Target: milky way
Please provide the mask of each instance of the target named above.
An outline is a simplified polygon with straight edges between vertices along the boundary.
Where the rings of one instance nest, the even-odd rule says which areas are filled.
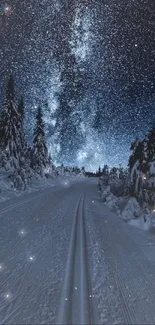
[[[49,149],[55,161],[61,163],[83,165],[87,168],[96,169],[101,165],[107,163],[111,165],[126,164],[128,159],[130,143],[135,137],[142,137],[155,120],[155,5],[153,0],[117,0],[110,1],[78,0],[42,0],[34,1],[30,0],[24,1],[14,0],[16,1],[0,2],[0,84],[2,97],[4,93],[4,86],[11,70],[16,80],[17,94],[24,94],[26,110],[26,126],[31,140],[35,111],[38,104],[42,105],[44,112]]]

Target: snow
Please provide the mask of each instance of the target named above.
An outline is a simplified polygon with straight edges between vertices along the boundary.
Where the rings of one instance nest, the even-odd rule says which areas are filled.
[[[139,211],[137,203],[132,199],[116,198],[109,188],[105,190],[104,198],[99,196],[97,184],[98,180],[69,177],[59,177],[56,182],[50,179],[36,182],[34,186],[40,185],[37,191],[31,191],[22,196],[0,203],[0,324],[114,324],[154,324],[155,320],[154,302],[155,298],[155,260],[154,256],[155,244],[155,235],[149,231],[142,231],[137,223],[146,217],[145,228],[149,226],[148,213],[145,207],[142,216],[124,222],[116,213],[116,204],[121,214],[128,205],[133,211]],[[68,180],[69,186],[62,185]],[[131,226],[132,222],[136,222],[136,227]]]
[[[86,194],[82,194],[77,204],[76,211],[74,216],[72,229],[69,246],[65,277],[64,278],[64,282],[60,298],[60,301],[58,310],[56,324],[69,324],[70,322],[73,324],[93,324],[95,321],[93,314],[92,307],[88,298],[92,297],[92,291],[89,272],[88,261],[88,257],[86,249],[87,245],[87,240],[85,224],[84,217],[84,202]],[[74,286],[78,283],[78,289]],[[66,305],[65,300],[68,300]],[[74,290],[75,287],[77,291]]]
[[[154,162],[150,162],[149,165],[150,170],[150,174],[154,176],[155,174],[155,162],[153,161]]]
[[[141,209],[139,204],[136,199],[137,198],[131,197],[127,198],[125,198],[124,201],[124,207],[121,212],[121,217],[125,220],[131,220],[131,219],[140,217],[140,215]],[[119,206],[119,203],[118,204]]]
[[[153,296],[154,295],[155,261],[154,257],[155,241],[155,237],[148,232],[142,232],[135,227],[131,227],[129,224],[125,223],[112,212],[107,205],[104,205],[102,199],[99,200],[94,196],[96,204],[89,209],[89,220],[88,224],[90,243],[90,248],[93,270],[92,274],[93,284],[93,290],[101,324],[154,324],[155,317]]]
[[[81,184],[78,178],[77,187],[74,192],[71,186],[66,188],[59,184],[53,187],[49,186],[45,187],[43,191],[33,192],[9,201],[1,203],[0,210],[1,225],[0,230],[0,242],[1,246],[0,257],[0,263],[2,267],[0,293],[0,323],[16,323],[37,324],[43,322],[48,323],[55,322],[56,303],[65,269],[65,265],[67,257],[72,220],[81,188]],[[11,304],[4,300],[8,292],[12,293],[9,300]],[[24,230],[26,235],[21,237],[18,233]]]
[[[104,205],[107,205],[111,210],[115,212],[117,216],[118,216],[131,225],[143,230],[148,231],[152,231],[152,227],[154,230],[155,224],[155,215],[154,211],[150,211],[144,203],[144,206],[140,206],[140,205],[135,197],[125,197],[115,196],[112,192],[113,188],[115,192],[119,191],[119,187],[121,186],[120,180],[115,179],[117,180],[108,183],[111,185],[105,186],[103,181],[102,178],[99,182],[101,197],[104,202]]]
[[[150,231],[152,227],[152,223],[151,218],[148,217],[150,216],[146,216],[146,220],[144,220],[144,218],[133,219],[129,221],[129,224],[134,226],[138,228],[143,230]]]
[[[36,175],[34,175],[27,187],[23,192],[23,190],[19,190],[15,188],[9,177],[10,173],[1,168],[0,171],[0,202],[6,201],[6,200],[15,198],[20,196],[24,196],[26,194],[41,191],[48,187],[52,187],[60,185],[65,187],[69,187],[71,183],[77,182],[79,179],[79,183],[84,177],[83,175],[78,175],[72,174],[61,176],[55,176],[55,174],[47,174],[47,177],[36,177]]]

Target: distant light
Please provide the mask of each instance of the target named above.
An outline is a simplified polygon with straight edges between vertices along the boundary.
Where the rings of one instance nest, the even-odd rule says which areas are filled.
[[[94,203],[94,200],[92,200],[92,203]]]
[[[138,47],[138,44],[136,42],[135,47]]]
[[[144,176],[143,179],[146,180],[146,176]]]

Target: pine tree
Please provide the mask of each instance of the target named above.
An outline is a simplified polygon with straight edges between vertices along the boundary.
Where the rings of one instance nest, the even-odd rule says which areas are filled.
[[[15,98],[14,80],[12,76],[12,74],[9,78],[6,89],[6,96],[2,109],[0,117],[0,144],[2,152],[3,157],[3,161],[2,165],[6,168],[8,169],[12,168],[15,169],[18,167],[19,163],[20,141],[20,136],[19,123],[20,117],[17,106]]]
[[[102,169],[102,175],[104,176],[108,176],[109,174],[109,169],[108,165],[107,166],[106,163]]]
[[[137,139],[131,144],[131,146],[130,150],[132,150],[132,153],[129,159],[129,164],[128,164],[130,173],[130,177],[131,187],[130,185],[131,190],[131,194],[141,197],[144,185],[144,174],[146,171],[146,159],[145,144],[145,140],[141,141]]]
[[[22,96],[18,106],[18,111],[20,115],[22,123],[24,120],[24,100]]]
[[[126,179],[127,175],[127,170],[125,170],[120,164],[120,168],[119,166],[118,171],[119,179],[124,180]]]
[[[117,179],[118,177],[118,169],[116,167],[112,167],[110,171],[110,175],[109,175],[111,179]]]
[[[150,191],[150,188],[155,188],[155,128],[153,127],[148,133],[142,141],[137,140],[132,143],[131,147],[132,153],[129,159],[130,183],[129,181],[130,190],[130,194],[135,195],[139,198],[141,198],[145,201],[149,201],[151,202],[153,195],[153,191]]]
[[[45,139],[44,125],[42,111],[40,106],[39,105],[38,110],[36,116],[36,125],[34,131],[32,157],[32,161],[31,166],[34,170],[36,172],[39,174],[43,175],[43,171],[46,166],[47,166],[48,162],[48,152]]]
[[[101,167],[99,165],[98,174],[100,177],[101,175]]]
[[[28,146],[29,148],[27,141],[26,142],[26,137],[24,127],[24,100],[22,96],[21,99],[18,105],[18,115],[19,113],[18,125],[17,125],[19,133],[20,140],[19,142],[20,146],[19,151],[20,166],[23,162],[23,159],[26,164],[25,160],[27,155]]]
[[[131,152],[132,150],[132,153],[129,158],[129,162],[128,164],[130,171],[131,171],[137,161],[139,161],[140,157],[140,142],[137,138],[134,142],[132,142],[130,149]]]
[[[86,174],[85,167],[83,166],[81,169],[81,173],[84,177]]]
[[[153,127],[149,132],[147,138],[147,159],[150,163],[151,162],[155,160],[155,127]]]

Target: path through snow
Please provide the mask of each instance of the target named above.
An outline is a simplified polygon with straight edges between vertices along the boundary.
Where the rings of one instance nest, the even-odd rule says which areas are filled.
[[[66,187],[62,186],[47,188],[39,193],[33,193],[0,204],[0,324],[106,324],[155,324],[155,310],[154,306],[155,296],[155,236],[135,228],[125,223],[114,214],[106,207],[98,196],[96,180],[86,179],[71,184]]]

